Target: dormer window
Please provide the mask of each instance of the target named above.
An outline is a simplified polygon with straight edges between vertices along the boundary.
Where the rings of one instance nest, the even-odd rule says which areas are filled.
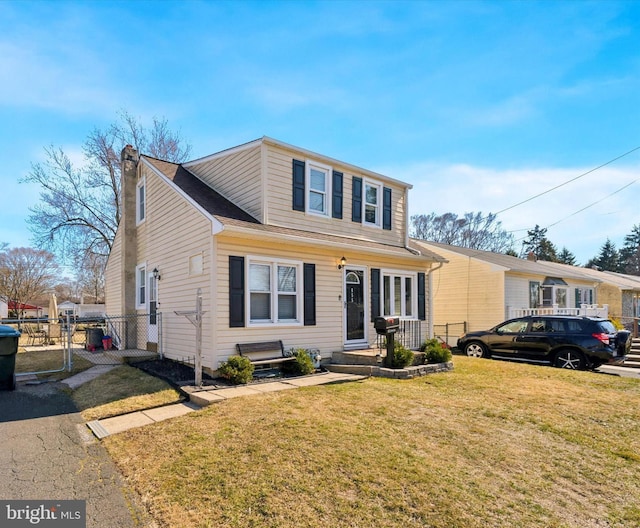
[[[328,206],[330,193],[331,179],[331,168],[314,162],[306,162],[307,172],[306,176],[308,193],[307,206],[307,212],[324,216],[329,216],[329,210]]]
[[[364,206],[364,223],[367,225],[376,226],[380,226],[380,205],[381,185],[369,181],[365,181]]]

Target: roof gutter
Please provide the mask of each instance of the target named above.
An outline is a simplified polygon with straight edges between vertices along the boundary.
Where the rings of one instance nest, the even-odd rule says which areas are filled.
[[[225,225],[219,232],[223,230],[229,233],[237,234],[249,238],[258,238],[263,240],[269,238],[279,240],[285,240],[308,245],[311,240],[314,244],[328,248],[338,248],[351,251],[358,250],[371,254],[377,254],[389,256],[397,253],[383,248],[372,246],[365,247],[355,246],[351,241],[346,238],[344,242],[333,240],[329,241],[320,239],[313,239],[302,234],[298,235],[278,233],[271,233],[267,231],[258,231],[254,229],[237,226]],[[395,249],[407,251],[407,255],[398,255],[404,258],[409,258],[423,261],[429,258],[410,248],[401,246],[389,246]]]

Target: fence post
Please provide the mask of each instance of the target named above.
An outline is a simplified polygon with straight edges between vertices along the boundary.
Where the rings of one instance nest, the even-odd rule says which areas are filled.
[[[68,371],[71,372],[73,365],[72,342],[72,336],[70,319],[70,315],[67,310],[66,319],[66,350],[68,367]]]

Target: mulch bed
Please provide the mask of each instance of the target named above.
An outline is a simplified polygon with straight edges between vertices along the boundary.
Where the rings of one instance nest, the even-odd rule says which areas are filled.
[[[161,378],[177,388],[186,385],[192,385],[195,380],[195,375],[193,366],[164,358],[135,362],[130,365],[140,369],[149,374]],[[258,374],[251,383],[256,383],[273,381],[274,379],[296,377],[295,375],[280,372],[276,369],[268,371],[268,375]],[[202,371],[202,377],[203,385],[227,387],[233,385],[223,378],[214,378]]]
[[[160,378],[177,387],[187,384],[192,384],[195,379],[194,369],[192,366],[168,359],[162,359],[147,360],[133,363],[130,365],[140,369],[149,374]],[[212,384],[228,385],[227,381],[219,378],[213,378],[203,371],[202,376],[203,383]]]

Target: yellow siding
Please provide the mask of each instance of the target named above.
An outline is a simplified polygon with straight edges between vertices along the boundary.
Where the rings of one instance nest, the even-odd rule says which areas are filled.
[[[281,339],[286,347],[318,348],[323,357],[329,357],[332,352],[343,350],[344,338],[343,321],[344,313],[343,298],[343,272],[337,269],[337,263],[341,255],[334,251],[301,245],[289,245],[276,247],[268,242],[248,239],[242,239],[225,236],[224,232],[217,237],[217,268],[218,274],[215,329],[218,361],[222,361],[234,353],[236,343]],[[267,325],[259,327],[229,328],[229,297],[228,280],[229,268],[228,264],[230,255],[243,257],[250,256],[279,258],[316,264],[316,326],[284,325]],[[427,264],[409,260],[404,261],[360,254],[358,258],[350,256],[348,266],[366,266],[366,295],[369,295],[369,268],[388,268],[411,271],[426,271]],[[368,343],[374,343],[377,337],[372,325],[369,321],[367,335]],[[423,335],[427,335],[428,330],[426,320],[423,324]]]
[[[353,176],[375,179],[361,173],[356,173],[345,167],[336,164],[331,168],[344,174],[343,195],[343,219],[335,219],[292,210],[292,159],[307,160],[296,151],[270,145],[266,145],[267,151],[267,223],[297,229],[340,235],[399,246],[403,246],[405,242],[405,220],[406,204],[404,187],[392,182],[381,179],[376,180],[392,190],[392,231],[352,222],[352,212],[351,201]],[[382,204],[380,204],[380,214],[382,214]]]
[[[121,286],[121,266],[122,262],[121,249],[121,231],[117,230],[109,257],[105,272],[105,309],[107,314],[116,315],[120,315],[122,303],[121,295],[122,291]]]
[[[619,318],[623,316],[622,309],[623,304],[622,293],[619,287],[603,283],[597,286],[596,291],[595,299],[599,305],[603,305],[607,304],[609,307],[609,316],[612,317]]]
[[[232,202],[246,211],[257,219],[262,220],[262,190],[261,167],[261,147],[258,145],[254,147],[230,153],[188,168],[195,175]]]
[[[147,173],[147,216],[146,223],[154,229],[138,229],[138,264],[146,263],[148,273],[156,266],[160,272],[161,278],[158,284],[158,310],[162,315],[162,349],[169,358],[192,361],[195,353],[195,327],[183,316],[178,316],[173,312],[194,310],[197,289],[202,287],[204,316],[202,342],[203,357],[211,358],[212,352],[210,289],[211,261],[210,257],[211,237],[211,222],[179,195],[170,185],[151,173]],[[189,258],[196,254],[203,254],[203,273],[195,276],[189,275]],[[168,312],[165,307],[171,307]]]
[[[468,331],[488,328],[504,319],[504,272],[493,268],[488,264],[464,256],[434,248],[440,254],[450,261],[432,273],[432,285],[434,320],[434,326],[467,322]]]

